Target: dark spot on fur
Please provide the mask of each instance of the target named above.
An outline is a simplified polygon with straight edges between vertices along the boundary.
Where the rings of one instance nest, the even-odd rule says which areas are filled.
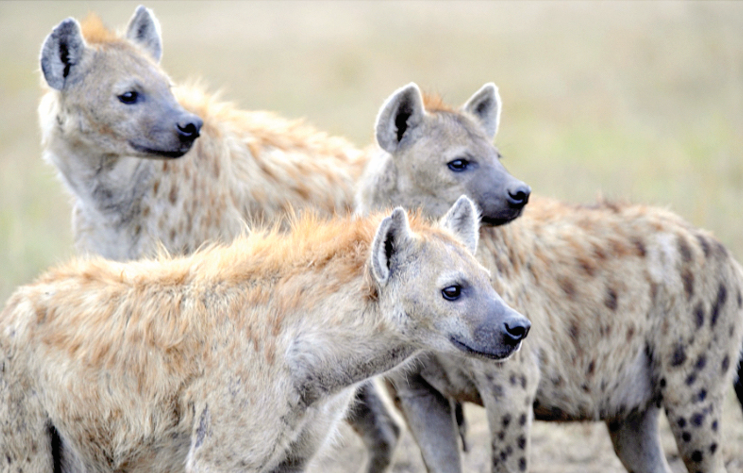
[[[661,388],[665,388],[667,383],[666,379],[665,378],[661,378],[660,383],[659,383]]]
[[[503,430],[499,431],[497,435],[498,439],[502,441],[504,439],[505,435],[505,431],[501,431]]]
[[[717,431],[718,429],[718,422],[716,419],[712,422],[711,426],[713,431]]]
[[[705,389],[701,389],[698,394],[697,397],[697,402],[701,402],[705,400],[707,395],[707,391]]]
[[[508,455],[505,450],[504,450],[500,452],[500,457],[502,461],[505,461],[507,459]]]
[[[517,445],[519,449],[524,450],[526,445],[526,438],[524,435],[520,435],[517,440]]]
[[[691,438],[691,434],[688,432],[683,432],[682,434],[682,438],[684,442],[690,442]]]
[[[709,257],[710,253],[710,247],[708,242],[705,237],[700,234],[697,234],[696,237],[704,253],[705,257]]]
[[[589,364],[587,370],[587,374],[589,377],[593,375],[595,371],[595,360],[592,360]]]
[[[700,413],[695,413],[691,418],[690,420],[693,425],[697,427],[701,426],[703,424],[705,415],[703,412],[698,412]]]
[[[576,295],[576,290],[574,285],[571,280],[565,277],[561,277],[558,281],[559,284],[564,293],[571,299],[574,299]]]
[[[178,196],[178,190],[176,186],[175,185],[171,187],[168,199],[171,204],[175,204],[177,202]]]
[[[677,367],[683,364],[686,360],[686,355],[684,346],[678,343],[675,348],[671,358],[671,366]]]
[[[617,298],[617,294],[615,290],[610,287],[607,291],[605,300],[604,301],[604,305],[612,311],[616,311],[618,304]]]
[[[520,382],[522,389],[526,389],[527,383],[527,381],[525,375],[521,375],[520,380]]]
[[[698,329],[702,327],[704,323],[704,316],[705,318],[703,305],[700,301],[697,305],[694,312],[695,316],[696,328]]]
[[[724,359],[722,360],[721,367],[724,372],[726,372],[728,369],[730,365],[730,360],[729,356],[726,355]]]
[[[502,417],[502,424],[504,428],[507,428],[511,421],[511,415],[509,414],[507,414]]]
[[[513,447],[510,445],[508,445],[505,450],[507,455],[510,456],[513,452]]]
[[[512,386],[516,386],[516,385],[518,381],[516,374],[512,373],[511,372],[509,379],[509,381]]]
[[[635,328],[632,326],[630,327],[629,327],[627,331],[626,338],[627,342],[630,342],[634,337],[635,332]]]
[[[737,295],[737,303],[739,308],[742,308],[743,306],[743,297],[739,288]]]
[[[688,267],[683,270],[681,275],[684,287],[685,292],[687,297],[687,300],[691,300],[694,290],[694,275]]]
[[[522,457],[519,460],[519,470],[522,471],[526,471],[527,467],[527,462],[526,458]]]
[[[696,380],[696,374],[692,373],[687,377],[685,381],[686,385],[691,386]]]
[[[203,443],[204,439],[207,434],[208,426],[209,422],[208,405],[207,405],[202,412],[200,418],[198,427],[196,432],[197,436],[196,441],[194,445],[194,449],[199,448]]]
[[[687,241],[683,236],[679,235],[677,240],[679,253],[683,259],[684,263],[688,263],[691,261],[692,257],[691,249]]]
[[[521,413],[519,419],[519,424],[520,426],[524,426],[526,423],[527,419],[527,415],[525,413]]]
[[[579,329],[577,323],[574,322],[570,324],[569,330],[570,336],[574,339],[572,340],[577,340],[579,336]]]
[[[712,443],[710,446],[710,453],[714,454],[716,451],[718,447],[717,443]]]
[[[706,358],[704,354],[700,355],[695,365],[695,368],[698,370],[702,370],[706,365]]]
[[[685,427],[687,423],[685,418],[684,417],[680,417],[677,421],[677,424],[679,428],[683,428]]]
[[[504,395],[504,390],[503,386],[497,383],[493,383],[491,387],[492,392],[495,398],[498,399],[502,398]]]
[[[721,310],[726,301],[727,297],[727,290],[723,283],[721,283],[718,290],[717,297],[712,309],[711,322],[711,326],[715,326]]]
[[[631,240],[633,245],[634,245],[637,252],[638,256],[643,257],[647,256],[646,255],[646,248],[644,242],[639,238],[632,238]]]
[[[580,257],[578,260],[578,264],[588,277],[593,277],[596,269],[595,265],[591,259]]]
[[[691,458],[692,460],[697,463],[702,461],[703,459],[703,455],[701,451],[697,450],[696,450],[692,453]]]
[[[586,384],[585,383],[581,385],[581,389],[585,392],[588,393],[592,392],[591,391],[590,387]]]

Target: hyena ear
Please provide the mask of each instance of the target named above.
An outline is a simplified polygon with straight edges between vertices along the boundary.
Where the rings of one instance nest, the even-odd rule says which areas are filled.
[[[45,79],[49,86],[58,90],[62,90],[68,77],[75,72],[75,67],[81,60],[86,48],[85,42],[82,36],[79,23],[74,18],[68,18],[55,27],[45,40],[41,49],[40,64]]]
[[[480,218],[479,213],[473,202],[463,194],[442,218],[440,224],[454,233],[474,255],[476,253],[479,236]]]
[[[391,215],[383,219],[378,228],[371,246],[371,268],[373,277],[379,286],[384,286],[388,281],[393,270],[393,259],[400,252],[402,247],[411,237],[411,233],[406,212],[400,206],[393,211]]]
[[[496,135],[499,125],[501,109],[501,99],[496,85],[492,82],[486,84],[473,95],[465,104],[462,108],[464,111],[474,115],[483,127],[488,137],[492,140]]]
[[[161,31],[159,23],[152,11],[144,6],[140,5],[136,9],[134,14],[127,28],[126,38],[138,45],[151,55],[158,63],[162,55],[162,46]]]
[[[385,102],[381,108],[376,121],[375,130],[377,141],[381,148],[390,153],[394,153],[407,132],[421,123],[424,115],[422,94],[416,83],[410,83],[394,92]]]

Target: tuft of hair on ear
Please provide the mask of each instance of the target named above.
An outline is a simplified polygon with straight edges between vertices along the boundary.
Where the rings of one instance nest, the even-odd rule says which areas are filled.
[[[394,260],[401,250],[403,246],[409,239],[411,234],[407,214],[403,208],[397,206],[389,216],[383,219],[378,228],[371,246],[371,270],[375,280],[379,286],[385,286],[394,270]]]
[[[59,90],[63,89],[69,76],[74,72],[74,67],[81,61],[86,45],[82,36],[79,23],[74,18],[68,18],[55,27],[45,40],[42,47],[40,59],[41,70],[48,85],[53,88]]]
[[[441,220],[441,225],[449,230],[475,255],[479,239],[480,214],[475,204],[466,196],[462,194]]]
[[[135,12],[128,25],[126,34],[126,38],[149,53],[156,62],[160,61],[162,54],[162,46],[161,31],[159,22],[152,11],[141,5],[136,8]]]
[[[411,83],[394,92],[385,102],[380,109],[376,122],[375,133],[377,141],[381,148],[390,153],[395,152],[408,131],[420,123],[424,114],[422,93],[415,83]]]
[[[492,140],[497,133],[499,125],[501,110],[501,100],[497,86],[491,82],[484,85],[463,105],[462,110],[473,115],[483,128],[487,136]]]

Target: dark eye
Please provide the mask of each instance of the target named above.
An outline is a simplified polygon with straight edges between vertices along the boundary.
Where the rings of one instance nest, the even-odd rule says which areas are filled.
[[[454,301],[458,299],[461,295],[461,286],[457,285],[453,285],[442,289],[442,294],[444,298],[450,301]]]
[[[455,172],[461,172],[467,169],[469,163],[470,162],[465,159],[456,159],[448,163],[448,165],[449,169]]]
[[[122,103],[127,104],[133,104],[137,102],[138,97],[138,93],[135,91],[128,91],[118,96],[118,98]]]

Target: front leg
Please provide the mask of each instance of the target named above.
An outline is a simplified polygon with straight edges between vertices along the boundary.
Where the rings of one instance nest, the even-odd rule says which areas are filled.
[[[478,362],[479,366],[473,363],[479,390],[486,410],[491,440],[491,469],[493,473],[528,472],[530,444],[530,430],[533,419],[532,404],[536,394],[538,379],[536,367],[524,363],[523,356],[502,363]]]
[[[398,370],[388,376],[395,399],[407,422],[409,428],[420,449],[428,472],[435,473],[461,473],[461,461],[457,436],[457,431],[452,413],[450,401],[423,379],[420,373]]]

